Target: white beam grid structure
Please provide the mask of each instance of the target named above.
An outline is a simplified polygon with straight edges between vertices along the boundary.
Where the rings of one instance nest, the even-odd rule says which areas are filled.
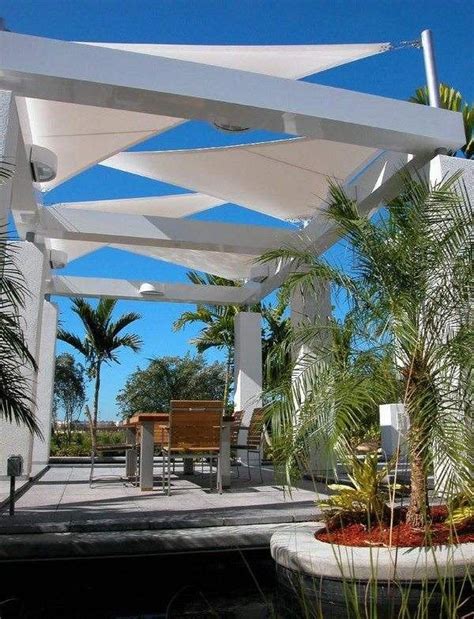
[[[341,89],[186,61],[11,33],[0,31],[0,88],[9,89],[21,96],[180,118],[207,120],[213,122],[229,119],[232,124],[371,147],[418,154],[432,152],[438,148],[457,149],[463,143],[464,131],[461,115],[453,112]]]
[[[95,298],[104,297],[128,300],[162,302],[244,305],[249,291],[243,287],[215,286],[206,286],[190,284],[172,284],[153,281],[148,281],[160,294],[145,295],[140,293],[140,288],[145,280],[123,280],[108,278],[101,278],[53,275],[47,283],[46,293],[50,295],[73,297],[79,296]]]
[[[264,251],[282,245],[305,244],[319,254],[338,238],[323,216],[329,178],[338,181],[360,201],[364,212],[376,208],[399,188],[402,166],[416,169],[441,149],[456,150],[464,141],[463,119],[459,113],[293,80],[347,62],[385,51],[387,44],[327,46],[196,46],[65,42],[0,31],[0,88],[12,89],[16,96],[25,157],[17,159],[21,168],[28,168],[29,144],[45,146],[58,155],[58,174],[53,181],[35,185],[42,190],[50,189],[97,163],[109,158],[105,165],[148,176],[200,193],[186,199],[175,196],[69,204],[35,210],[34,195],[18,194],[12,205],[19,233],[43,234],[47,247],[66,251],[70,260],[107,246],[161,259],[233,279],[249,279],[258,270],[260,285],[249,283],[241,294],[256,301],[282,283],[292,265],[255,267],[255,258]],[[294,139],[232,147],[183,151],[122,153],[124,149],[192,118],[301,136]],[[230,202],[282,219],[313,219],[304,232],[187,220],[182,217]]]
[[[55,180],[38,184],[43,191],[51,189],[103,159],[160,133],[173,128],[187,120],[178,118],[111,109],[107,107],[99,107],[97,103],[86,105],[17,96],[22,131],[26,142],[49,148],[58,155],[58,170]],[[250,46],[210,46],[92,43],[83,43],[155,56],[179,59],[291,79],[302,78],[333,67],[385,51],[389,45],[382,43],[342,45]]]
[[[212,223],[179,218],[160,217],[65,208],[60,206],[40,208],[40,224],[35,234],[46,237],[89,242],[102,242],[115,244],[187,249],[240,254],[238,253],[258,255],[269,249],[280,247],[288,241],[290,232],[276,228],[238,224]]]

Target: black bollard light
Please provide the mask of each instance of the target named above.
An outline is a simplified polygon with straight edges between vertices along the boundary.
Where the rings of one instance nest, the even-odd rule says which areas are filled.
[[[23,470],[23,457],[20,455],[13,455],[8,458],[7,463],[7,475],[10,476],[10,491],[9,510],[10,516],[14,516],[15,510],[15,485],[16,477],[22,476]]]

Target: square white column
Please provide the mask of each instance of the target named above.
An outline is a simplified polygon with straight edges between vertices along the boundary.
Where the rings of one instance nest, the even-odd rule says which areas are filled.
[[[395,403],[391,404],[379,405],[379,411],[381,434],[381,446],[384,457],[388,462],[399,450],[400,454],[400,459],[406,458],[407,452],[407,436],[409,428],[409,421],[403,403]]]
[[[17,150],[19,135],[19,124],[14,95],[11,91],[0,90],[0,161],[5,161],[16,165],[17,161]],[[4,227],[8,219],[8,213],[11,207],[12,191],[12,181],[7,181],[0,185],[0,226]]]
[[[322,357],[327,354],[329,340],[327,326],[332,313],[330,287],[328,282],[315,278],[312,289],[304,290],[297,288],[293,291],[290,304],[292,328],[296,329],[304,327],[305,324],[313,326],[319,324],[323,327],[319,336],[311,345],[301,344],[293,350],[293,357],[295,361],[295,377],[304,367],[304,358],[309,352],[313,356],[320,351]],[[320,477],[328,477],[336,468],[336,462],[333,454],[326,453],[316,441],[310,449],[308,467],[308,474]],[[305,394],[301,393],[301,401],[305,400]]]
[[[261,314],[256,312],[240,312],[235,316],[234,323],[235,342],[234,365],[234,377],[235,389],[234,404],[235,410],[244,410],[242,425],[248,426],[254,409],[262,406],[262,327]]]

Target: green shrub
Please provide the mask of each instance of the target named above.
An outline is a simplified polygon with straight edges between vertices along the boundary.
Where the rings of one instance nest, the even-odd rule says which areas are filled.
[[[65,433],[55,433],[51,440],[51,455],[56,457],[63,456],[75,457],[76,456],[90,456],[91,452],[91,438],[88,430],[72,431],[70,443]],[[97,443],[100,445],[111,445],[111,447],[125,442],[124,431],[104,430],[97,431]]]

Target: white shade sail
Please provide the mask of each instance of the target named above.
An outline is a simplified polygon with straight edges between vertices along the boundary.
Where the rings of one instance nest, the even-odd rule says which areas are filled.
[[[175,118],[90,106],[28,98],[18,98],[19,116],[25,143],[38,145],[47,148],[56,154],[58,161],[57,175],[54,180],[39,184],[44,192],[55,187],[112,154],[128,148],[176,125],[183,121]]]
[[[388,43],[346,44],[322,45],[246,46],[224,45],[178,45],[156,44],[103,43],[89,42],[85,44],[181,60],[246,71],[291,79],[299,79],[329,69],[383,52],[391,48]]]
[[[379,151],[375,149],[316,139],[297,138],[286,140],[231,147],[155,152],[134,152],[120,153],[105,161],[102,165],[162,181],[207,194],[282,219],[304,218],[313,216],[316,209],[326,197],[329,177],[342,183],[368,162]]]
[[[72,209],[82,209],[121,214],[129,214],[151,216],[174,217],[184,217],[225,204],[223,200],[206,195],[197,193],[168,195],[163,196],[123,199],[77,202],[63,203],[61,206]]]
[[[185,119],[126,111],[40,99],[18,97],[21,127],[26,143],[46,147],[55,153],[58,159],[58,170],[55,180],[39,184],[42,191],[50,190],[100,161],[185,121]],[[124,51],[176,59],[274,76],[295,79],[379,53],[387,49],[387,44],[382,43],[347,45],[246,46],[213,46],[100,43],[82,43],[89,45],[112,48]]]

